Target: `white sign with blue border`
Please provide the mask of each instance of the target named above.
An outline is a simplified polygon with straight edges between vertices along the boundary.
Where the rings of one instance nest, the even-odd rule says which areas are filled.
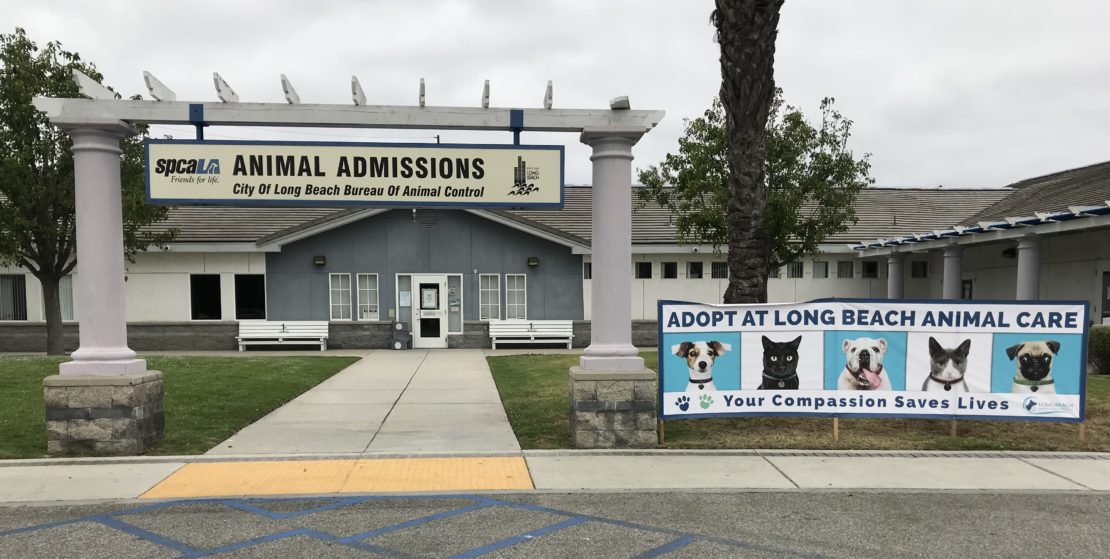
[[[661,419],[737,416],[779,416],[1013,419],[1070,422],[1083,422],[1089,308],[1087,302],[988,302],[844,299],[768,305],[713,305],[672,301],[659,301],[659,407]]]
[[[169,204],[284,205],[341,205],[469,207],[561,207],[563,203],[564,146],[509,145],[327,143],[177,140],[145,140],[147,201]]]

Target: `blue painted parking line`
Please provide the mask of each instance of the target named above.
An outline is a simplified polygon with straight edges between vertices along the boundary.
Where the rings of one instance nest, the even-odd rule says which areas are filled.
[[[487,496],[442,494],[394,496],[381,495],[328,498],[305,497],[262,499],[206,499],[169,501],[144,505],[129,509],[7,530],[0,532],[0,545],[4,537],[35,532],[82,523],[96,523],[177,552],[182,559],[193,559],[226,553],[295,537],[303,537],[344,546],[384,557],[407,559],[412,556],[403,550],[392,549],[365,541],[376,537],[489,508],[507,508],[531,511],[566,517],[559,522],[457,554],[457,558],[476,558],[587,522],[596,522],[624,528],[674,536],[670,541],[639,556],[645,558],[662,557],[696,542],[712,543],[743,550],[764,552],[789,557],[819,557],[781,548],[770,547],[741,540],[702,535],[629,521],[576,513],[538,505],[499,500]],[[467,505],[348,536],[341,537],[306,528],[296,528],[207,549],[198,549],[153,531],[140,528],[124,521],[121,517],[200,504],[216,504],[275,520],[286,520],[335,510],[372,501],[440,500],[471,501]],[[264,505],[330,501],[325,504],[288,512],[277,512],[267,509]]]
[[[695,538],[689,535],[683,535],[663,545],[638,555],[632,559],[650,559],[662,556],[675,550],[686,546],[694,542]]]
[[[500,549],[528,541],[541,536],[555,532],[586,522],[588,518],[584,516],[576,516],[549,526],[537,529],[532,531],[483,546],[451,556],[449,559],[470,559],[482,556]]]
[[[93,520],[107,526],[147,541],[179,552],[187,556],[198,551],[196,549],[183,543],[124,522],[116,518],[109,516],[94,517]]]

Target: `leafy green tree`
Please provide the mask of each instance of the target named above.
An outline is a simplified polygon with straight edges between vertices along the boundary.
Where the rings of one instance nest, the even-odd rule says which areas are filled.
[[[764,279],[772,269],[814,253],[828,236],[842,231],[855,222],[854,201],[859,191],[871,183],[869,154],[857,158],[848,147],[852,123],[836,110],[832,98],[823,99],[820,106],[822,120],[816,126],[808,122],[800,110],[784,103],[780,89],[776,90],[766,124],[766,151],[759,197],[764,205],[762,216],[762,235],[767,238],[769,249],[765,266],[756,270]],[[677,154],[667,154],[663,162],[640,172],[638,177],[645,187],[637,191],[641,206],[650,203],[662,205],[672,212],[680,242],[713,245],[715,250],[730,243],[728,137],[722,104],[716,98],[702,117],[687,121]],[[754,266],[754,261],[741,260],[734,262],[742,267]],[[765,280],[761,300],[766,301]],[[730,273],[734,257],[730,251]]]
[[[79,70],[98,81],[103,79],[93,64],[83,61],[77,53],[64,50],[59,42],[50,42],[41,48],[28,37],[23,29],[17,28],[14,33],[0,35],[0,261],[24,267],[38,279],[42,287],[47,327],[48,354],[56,355],[64,353],[59,283],[77,265],[76,254],[73,157],[70,137],[48,121],[31,103],[35,96],[79,97],[72,75],[73,70]],[[144,198],[142,142],[147,130],[141,126],[140,135],[123,141],[121,168],[125,247],[128,257],[153,245],[160,245],[172,239],[174,232],[153,235],[145,233],[141,228],[165,218],[168,209],[147,204]]]

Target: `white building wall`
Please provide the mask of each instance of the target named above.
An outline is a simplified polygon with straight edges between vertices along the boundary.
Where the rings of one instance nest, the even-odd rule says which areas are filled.
[[[670,254],[633,254],[633,262],[652,262],[652,279],[633,279],[630,294],[633,320],[657,318],[657,301],[663,299],[708,303],[721,303],[728,284],[728,278],[718,279],[711,278],[712,262],[726,262],[726,255],[716,256],[709,254],[674,253]],[[863,278],[863,265],[854,253],[827,253],[803,259],[803,278],[788,278],[786,266],[782,268],[777,278],[773,277],[768,280],[768,301],[773,302],[801,302],[828,297],[849,298],[884,298],[887,292],[886,267],[885,258],[879,261],[879,276],[874,278]],[[937,298],[941,294],[942,254],[921,253],[907,256],[905,268],[905,293],[908,298]],[[929,262],[928,277],[919,279],[911,277],[910,260],[924,260]],[[584,316],[587,320],[591,317],[592,281],[583,279]],[[703,261],[703,279],[687,278],[687,262]],[[662,276],[664,262],[678,262],[678,278],[665,280]],[[853,276],[848,278],[837,277],[839,261],[853,261]],[[828,262],[828,278],[817,278],[813,276],[814,260]],[[591,256],[585,255],[584,260],[589,263]]]
[[[190,274],[219,274],[221,278],[221,307],[224,320],[235,320],[234,275],[239,274],[265,274],[265,253],[215,252],[211,253],[161,251],[136,254],[133,262],[126,262],[125,289],[126,318],[130,322],[191,321]],[[41,286],[36,278],[23,268],[0,266],[0,274],[26,274],[28,321],[44,321],[44,310]],[[80,303],[74,292],[74,309],[79,313]],[[79,263],[73,274],[75,283],[80,270]]]
[[[1108,312],[1103,306],[1102,281],[1104,273],[1110,272],[1110,229],[1043,237],[1040,249],[1040,298],[1047,300],[1086,300],[1091,304],[1091,318],[1097,322]],[[1014,241],[971,246],[965,250],[963,278],[973,280],[973,298],[978,300],[991,299],[1013,300],[1016,292],[1016,253],[1012,256],[1004,255],[1004,251],[1015,246]]]

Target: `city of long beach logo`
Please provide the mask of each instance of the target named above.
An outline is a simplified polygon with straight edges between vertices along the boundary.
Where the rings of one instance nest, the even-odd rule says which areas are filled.
[[[513,172],[513,185],[509,191],[509,195],[516,196],[527,196],[539,190],[535,183],[540,177],[540,172],[538,167],[528,167],[522,157],[518,155],[517,160],[517,164]]]

